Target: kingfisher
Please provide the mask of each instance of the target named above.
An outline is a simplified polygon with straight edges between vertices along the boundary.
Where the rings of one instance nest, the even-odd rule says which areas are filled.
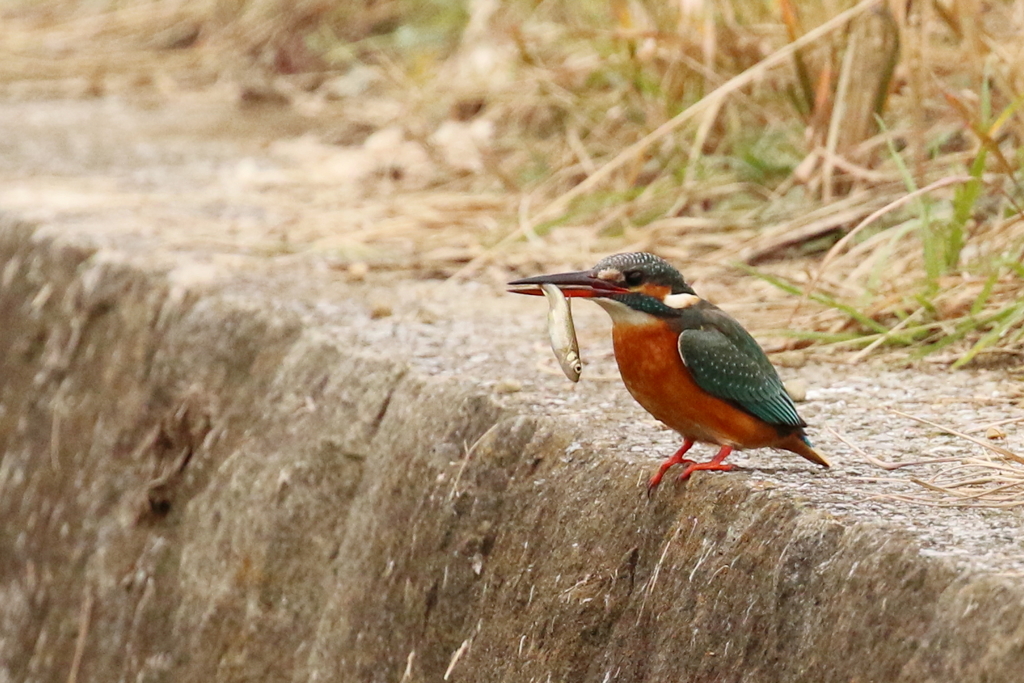
[[[601,259],[591,270],[535,276],[507,283],[511,292],[541,296],[541,285],[556,285],[566,297],[588,298],[603,307],[612,318],[614,355],[626,389],[645,410],[684,438],[681,448],[662,463],[647,485],[652,493],[672,465],[685,465],[677,480],[684,481],[695,471],[729,471],[735,467],[723,461],[735,450],[770,447],[793,452],[818,465],[830,467],[828,460],[812,445],[805,432],[806,423],[801,419],[777,372],[758,343],[735,319],[697,294],[675,267],[651,253],[621,253]],[[712,460],[700,463],[683,457],[697,441],[720,446]]]

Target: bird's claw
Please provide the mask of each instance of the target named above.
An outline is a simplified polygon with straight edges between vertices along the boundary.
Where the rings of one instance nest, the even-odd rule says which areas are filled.
[[[693,466],[699,464],[694,461],[687,459],[677,459],[673,457],[663,462],[657,473],[652,476],[648,482],[647,487],[647,494],[649,498],[653,495],[654,491],[660,484],[665,474],[670,467],[676,464],[680,464],[687,465],[687,471]]]
[[[731,471],[735,469],[735,465],[711,462],[699,463],[691,462],[678,477],[676,482],[681,482],[687,480],[694,471]]]

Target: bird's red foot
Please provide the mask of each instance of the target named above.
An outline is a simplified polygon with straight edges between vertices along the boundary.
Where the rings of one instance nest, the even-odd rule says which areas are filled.
[[[722,446],[720,450],[711,461],[700,463],[682,457],[694,443],[690,440],[686,440],[681,448],[672,456],[663,462],[653,477],[649,480],[647,489],[648,497],[652,495],[655,488],[660,484],[663,477],[669,468],[677,464],[686,464],[685,469],[676,480],[681,482],[689,478],[694,471],[729,471],[736,469],[734,465],[723,463],[724,459],[733,452],[733,448],[729,446]]]
[[[729,446],[722,446],[720,450],[711,461],[703,463],[696,463],[691,461],[680,475],[677,480],[681,482],[689,478],[692,473],[696,471],[730,471],[736,468],[734,465],[723,463],[724,459],[732,453],[733,449]]]
[[[696,471],[730,471],[735,469],[735,466],[731,464],[713,463],[713,462],[698,463],[690,461],[690,463],[678,477],[677,481],[681,482],[689,478],[692,473]]]
[[[686,471],[689,472],[691,467],[698,465],[695,461],[687,459],[681,459],[675,460],[671,458],[662,463],[657,473],[650,478],[647,488],[649,496],[660,483],[665,473],[672,465],[679,464],[683,464],[687,465]]]
[[[692,440],[686,439],[680,449],[669,458],[662,462],[658,470],[649,480],[647,488],[648,496],[652,494],[654,490],[661,482],[664,475],[671,466],[678,464],[687,464],[688,466],[698,464],[691,460],[682,458],[686,452],[692,447],[694,442]]]

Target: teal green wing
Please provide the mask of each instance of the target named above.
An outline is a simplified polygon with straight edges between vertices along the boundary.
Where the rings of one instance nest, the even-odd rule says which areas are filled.
[[[775,369],[755,340],[735,321],[719,310],[705,311],[704,323],[699,328],[682,330],[678,344],[681,357],[698,386],[714,396],[731,402],[751,414],[772,425],[799,427],[805,426]]]

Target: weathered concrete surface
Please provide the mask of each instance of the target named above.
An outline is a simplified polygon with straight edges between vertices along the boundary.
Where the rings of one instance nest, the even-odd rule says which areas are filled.
[[[169,270],[6,219],[0,230],[0,659],[0,681],[318,680],[363,681],[474,681],[1014,681],[1024,669],[1024,591],[1018,578],[921,551],[919,538],[880,522],[837,517],[793,495],[794,489],[742,475],[701,477],[647,501],[637,480],[649,468],[579,438],[579,429],[496,397],[465,379],[432,377],[425,363],[405,363],[401,335],[362,346],[292,296],[284,279],[265,287],[179,287]],[[819,476],[786,460],[805,479]]]
[[[1021,670],[1024,539],[1017,511],[933,509],[886,500],[884,495],[919,490],[903,475],[873,468],[825,428],[833,428],[882,458],[965,452],[966,445],[884,412],[888,405],[963,427],[1012,417],[1015,381],[1004,372],[939,374],[818,365],[782,371],[809,380],[812,400],[800,408],[835,467],[823,472],[797,458],[763,451],[735,455],[741,470],[663,486],[651,502],[642,495],[643,481],[678,438],[655,427],[621,389],[611,361],[603,312],[575,308],[586,366],[582,383],[571,387],[554,369],[543,333],[544,305],[479,283],[455,287],[411,280],[383,291],[349,283],[317,257],[348,231],[379,224],[400,207],[362,200],[380,190],[373,163],[354,164],[359,149],[275,140],[310,128],[282,111],[284,131],[260,113],[188,101],[139,108],[109,100],[5,103],[0,109],[0,206],[36,217],[39,228],[4,219],[0,238],[0,681],[305,680],[448,680],[1017,681]],[[394,314],[373,320],[375,296]],[[1023,435],[1008,428],[1007,446],[1020,450]],[[714,297],[715,278],[705,276],[698,288]]]

